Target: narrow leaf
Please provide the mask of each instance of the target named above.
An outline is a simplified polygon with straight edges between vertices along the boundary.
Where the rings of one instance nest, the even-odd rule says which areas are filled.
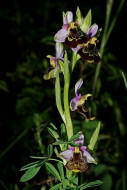
[[[53,153],[53,147],[50,143],[48,146],[48,157],[51,157]]]
[[[99,133],[100,129],[100,122],[98,122],[97,128],[95,130],[90,140],[90,142],[88,146],[89,149],[92,150],[93,150],[98,138]]]
[[[67,52],[65,50],[64,61],[64,78],[66,83],[69,83],[70,79],[69,67],[68,62]]]
[[[76,134],[74,135],[70,138],[69,142],[71,142],[79,138],[81,134]]]
[[[58,141],[52,144],[54,145],[58,145],[63,144],[67,144],[67,142],[62,141]]]
[[[56,102],[57,108],[64,122],[65,122],[65,118],[64,113],[62,106],[61,99],[61,89],[60,84],[59,73],[56,78],[55,86],[55,90]]]
[[[37,174],[40,169],[40,167],[35,167],[37,168],[31,168],[26,171],[22,177],[21,176],[20,182],[25,182],[31,179]]]
[[[77,7],[76,14],[76,20],[80,26],[81,24],[82,26],[82,17],[81,12],[79,8],[80,7]]]
[[[83,184],[80,186],[80,190],[82,190],[86,189],[90,187],[93,187],[98,186],[103,184],[103,182],[99,180],[98,180],[91,182],[87,184]]]
[[[57,127],[52,123],[49,124],[53,127],[54,130],[57,130]]]
[[[50,128],[48,128],[49,133],[56,139],[60,138],[59,137],[58,133],[54,130]]]
[[[31,168],[36,167],[39,162],[40,164],[40,161],[36,161],[31,163],[30,163],[22,167],[20,170],[21,171],[27,170]]]
[[[59,170],[60,175],[62,180],[64,179],[64,175],[63,164],[59,162],[58,162],[57,166]]]
[[[49,190],[59,190],[60,187],[62,187],[62,183],[60,183],[50,188]]]
[[[122,75],[124,82],[126,90],[127,90],[127,80],[124,74],[124,72],[122,72]]]
[[[57,178],[55,179],[59,179],[57,180],[61,181],[60,175],[59,174],[55,167],[51,164],[50,163],[46,163],[46,167],[51,174]]]
[[[65,137],[66,132],[66,128],[63,122],[60,127],[61,127],[61,136]]]
[[[92,20],[92,16],[91,11],[90,9],[83,21],[83,24],[81,26],[81,30],[85,33],[86,33],[91,25]]]

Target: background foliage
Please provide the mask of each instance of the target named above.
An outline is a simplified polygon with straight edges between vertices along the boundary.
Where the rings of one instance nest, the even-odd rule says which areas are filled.
[[[78,5],[85,16],[90,8],[92,9],[93,20],[101,27],[104,28],[105,17],[106,1],[96,0],[87,0],[83,1],[79,0],[68,0],[61,1],[57,0],[53,1],[49,0],[44,1],[40,0],[36,1],[12,0],[13,1],[5,1],[1,8],[0,14],[1,26],[1,44],[2,50],[1,59],[0,82],[0,109],[1,113],[0,118],[0,164],[1,172],[0,183],[1,189],[17,190],[20,189],[41,189],[49,188],[48,183],[53,183],[54,179],[50,182],[45,181],[51,176],[45,169],[41,169],[39,173],[34,179],[27,183],[23,184],[18,182],[21,176],[20,170],[21,166],[33,161],[28,155],[47,155],[47,145],[55,140],[49,134],[47,129],[50,122],[54,123],[56,126],[60,126],[61,120],[56,109],[54,93],[54,80],[48,81],[43,81],[43,74],[48,70],[48,63],[45,58],[47,54],[54,55],[54,47],[53,36],[62,24],[62,11],[72,10],[74,14]],[[76,131],[82,130],[86,135],[86,145],[92,133],[96,126],[98,120],[102,121],[101,131],[97,148],[97,156],[99,165],[90,167],[85,179],[98,179],[98,177],[104,181],[104,185],[100,188],[104,190],[117,190],[119,189],[126,190],[127,171],[126,170],[126,147],[125,140],[127,131],[126,127],[127,117],[126,106],[127,104],[126,91],[121,73],[122,70],[126,74],[126,51],[127,35],[123,22],[126,18],[125,5],[120,14],[110,39],[105,49],[104,57],[95,95],[89,104],[91,108],[93,115],[96,115],[97,120],[86,123],[79,114],[73,113],[72,117],[76,119],[74,121]],[[96,65],[90,65],[86,68],[82,61],[77,65],[72,77],[71,86],[72,90],[70,96],[70,100],[74,93],[74,84],[80,76],[84,79],[84,88],[81,89],[82,93],[92,93],[92,84],[95,71]],[[120,0],[114,2],[111,19],[118,7]],[[80,180],[84,180],[85,177],[81,175]]]

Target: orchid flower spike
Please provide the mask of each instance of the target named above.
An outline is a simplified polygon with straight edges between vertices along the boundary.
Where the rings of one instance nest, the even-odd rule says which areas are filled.
[[[76,96],[72,99],[70,103],[70,107],[71,111],[76,111],[76,110],[83,115],[86,119],[91,120],[95,119],[93,118],[95,117],[91,117],[90,113],[86,106],[84,105],[88,97],[92,96],[91,94],[87,94],[82,96],[82,95],[78,93],[78,91],[81,87],[83,83],[83,80],[81,79],[76,83],[75,88],[75,94]]]
[[[58,63],[58,59],[59,60],[63,62],[64,61],[63,54],[64,56],[63,45],[64,44],[60,43],[57,42],[55,47],[56,51],[56,56],[54,56],[56,57],[49,55],[46,57],[50,59],[50,64],[52,67],[52,68],[49,73],[45,74],[44,77],[45,80],[49,80],[50,78],[54,78],[58,69],[59,69]]]
[[[83,172],[87,170],[88,168],[88,163],[92,163],[97,164],[94,158],[90,155],[88,151],[86,151],[87,147],[82,145],[84,144],[84,136],[82,133],[79,138],[74,141],[78,146],[77,148],[77,146],[75,147],[69,146],[68,150],[65,151],[60,153],[61,158],[65,161],[65,166],[68,170],[72,170],[74,172]]]
[[[65,42],[65,40],[69,33],[69,29],[70,25],[73,20],[73,13],[71,11],[67,11],[65,15],[64,13],[63,20],[63,24],[62,29],[61,29],[55,34],[54,39],[56,42]]]

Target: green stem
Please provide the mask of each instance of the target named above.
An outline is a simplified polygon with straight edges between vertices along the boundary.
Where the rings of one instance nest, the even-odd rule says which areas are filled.
[[[68,139],[72,138],[70,137],[73,136],[73,129],[72,122],[70,114],[70,110],[68,97],[69,91],[70,79],[70,75],[68,61],[67,54],[65,51],[64,62],[64,109],[65,113],[66,127]]]
[[[73,130],[71,118],[70,114],[70,110],[68,98],[69,86],[69,84],[67,83],[65,83],[64,88],[64,107],[65,111],[66,125],[67,132],[68,138],[68,139],[72,138],[70,137],[73,136]]]

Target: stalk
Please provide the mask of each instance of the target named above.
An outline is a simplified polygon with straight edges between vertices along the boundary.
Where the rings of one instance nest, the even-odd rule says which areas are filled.
[[[69,93],[70,77],[69,67],[68,62],[67,54],[65,51],[64,62],[64,110],[66,123],[66,127],[68,139],[72,138],[70,137],[73,136],[73,129],[71,117],[70,112],[69,101],[68,97]]]

